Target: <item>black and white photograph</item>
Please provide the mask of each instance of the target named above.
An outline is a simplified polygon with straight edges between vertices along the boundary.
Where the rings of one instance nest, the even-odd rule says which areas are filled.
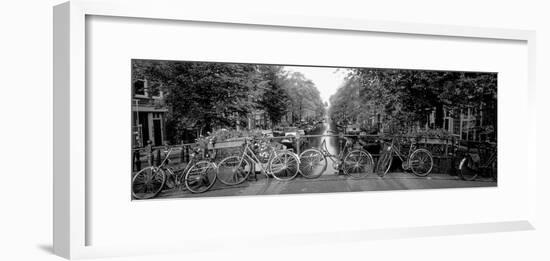
[[[550,18],[546,1],[507,1],[485,0],[440,1],[288,0],[268,1],[234,0],[179,1],[167,0],[25,0],[5,2],[2,9],[2,68],[3,74],[2,127],[3,189],[0,260],[13,261],[105,260],[130,261],[232,260],[245,261],[333,261],[394,260],[451,261],[492,260],[550,261],[550,195],[546,148],[550,146],[550,76]]]
[[[132,59],[132,127],[132,172],[131,177],[132,199],[173,198],[368,191],[484,187],[497,187],[497,74],[488,72],[439,71],[425,70],[332,67]]]

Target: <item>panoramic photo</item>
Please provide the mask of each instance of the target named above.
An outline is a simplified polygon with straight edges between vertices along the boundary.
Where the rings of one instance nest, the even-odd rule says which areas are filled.
[[[305,66],[132,59],[131,64],[131,172],[130,176],[132,200],[175,198],[373,191],[483,187],[497,187],[497,73],[481,72]]]

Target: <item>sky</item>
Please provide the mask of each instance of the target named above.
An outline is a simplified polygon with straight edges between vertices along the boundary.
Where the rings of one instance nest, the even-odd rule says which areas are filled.
[[[328,102],[331,95],[335,93],[337,89],[341,86],[344,81],[346,73],[345,69],[336,70],[339,68],[327,67],[312,67],[290,66],[285,66],[284,69],[288,71],[300,72],[307,78],[313,81],[315,85],[318,89],[322,100]]]

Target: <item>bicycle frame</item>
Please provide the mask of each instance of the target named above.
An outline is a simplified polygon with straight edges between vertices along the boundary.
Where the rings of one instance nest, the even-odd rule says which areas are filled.
[[[412,170],[413,174],[420,177],[425,177],[430,174],[433,167],[433,157],[427,149],[421,148],[417,148],[415,140],[410,140],[410,143],[408,153],[405,153],[401,150],[400,141],[393,137],[391,143],[382,141],[383,144],[389,144],[389,146],[380,154],[379,163],[377,163],[377,173],[383,177],[390,169],[394,154],[400,159],[402,165],[401,166],[403,170]]]
[[[156,167],[158,167],[161,168],[165,166],[166,162],[167,162],[169,157],[173,150],[173,148],[171,148],[167,151],[166,155],[160,165]]]
[[[497,157],[497,152],[496,148],[488,148],[490,149],[484,148],[488,152],[482,153],[480,152],[484,149],[481,148],[483,147],[478,147],[478,154],[480,158],[479,167],[479,168],[486,169],[491,168],[491,165],[496,161]]]
[[[487,168],[491,167],[492,164],[496,161],[497,157],[497,154],[495,149],[494,151],[492,151],[490,155],[483,165],[480,166],[483,168]]]
[[[170,188],[180,188],[183,183],[190,192],[201,193],[210,189],[215,182],[217,176],[214,176],[211,183],[207,185],[205,190],[201,191],[192,189],[187,182],[187,177],[196,164],[202,162],[195,157],[199,150],[193,150],[194,153],[185,167],[175,170],[168,166],[169,158],[173,151],[173,147],[166,150],[164,150],[165,154],[164,158],[158,166],[149,166],[139,171],[136,175],[144,176],[145,175],[152,174],[156,177],[158,172],[161,176],[162,181],[157,183],[159,186],[153,190],[147,198],[155,197],[159,193],[167,186]],[[209,158],[206,169],[213,165],[214,169],[217,168],[216,164],[212,162],[211,158]],[[132,193],[134,197],[142,199],[146,197],[134,195],[134,187],[132,187]],[[199,173],[202,183],[204,179],[202,176],[206,172],[203,170]],[[132,186],[134,186],[135,181],[138,176],[133,176],[132,181]],[[149,183],[152,178],[145,180],[145,183]],[[143,171],[148,169],[150,169],[149,173]],[[197,178],[195,181],[199,181]]]
[[[467,180],[472,180],[476,179],[478,175],[487,176],[488,173],[495,182],[497,179],[496,167],[497,155],[497,151],[496,147],[488,148],[484,147],[479,144],[477,148],[477,153],[469,153],[465,155],[460,162],[458,168],[460,171],[460,175],[462,179]],[[474,158],[474,155],[478,155],[477,162]]]
[[[181,176],[185,175],[185,174],[197,161],[195,156],[190,157],[189,161],[184,168],[173,169],[169,167],[165,166],[171,153],[173,152],[173,148],[170,148],[165,158],[157,168],[161,168],[165,170],[170,174],[168,175],[172,175],[176,177],[175,180],[176,185],[181,185],[183,181],[182,180]],[[194,154],[197,152],[193,152]],[[179,174],[176,173],[181,173]]]
[[[340,148],[337,154],[333,154],[328,150],[326,138],[322,140],[320,145],[316,148],[311,148],[306,150],[300,154],[300,159],[305,156],[304,161],[306,164],[302,167],[301,166],[302,175],[307,178],[316,178],[322,175],[326,171],[329,164],[327,164],[327,158],[329,158],[332,163],[330,168],[338,171],[338,174],[343,173],[354,178],[361,178],[364,174],[368,174],[374,165],[373,159],[370,153],[362,148],[354,148],[355,141],[342,135],[338,135]],[[314,165],[316,170],[315,174],[309,173],[314,169]],[[344,139],[345,143],[341,141]]]
[[[262,163],[256,155],[254,151],[250,148],[250,145],[248,141],[246,141],[245,146],[243,150],[239,164],[240,165],[245,158],[246,157],[249,161],[260,166],[262,172],[267,174],[268,172],[265,167],[264,168],[265,163]],[[269,158],[270,160],[272,158],[274,154],[274,150],[271,147],[270,151]]]
[[[338,159],[342,159],[343,157],[343,149],[339,151],[338,155],[334,154],[331,154],[328,150],[326,143],[326,139],[323,139],[322,143],[319,150],[323,153],[324,156],[330,159],[333,163],[335,162],[335,158]]]
[[[410,143],[408,154],[404,154],[399,147],[395,145],[395,141],[393,138],[390,144],[389,142],[389,148],[388,146],[387,151],[391,153],[395,153],[395,155],[397,155],[402,162],[406,162],[405,161],[406,158],[408,162],[408,159],[414,150],[414,146],[412,142]],[[386,142],[385,142],[383,143],[388,143]]]
[[[340,150],[338,154],[331,154],[328,150],[326,143],[326,139],[324,139],[319,147],[319,152],[320,150],[324,157],[330,159],[333,164],[337,164],[336,168],[332,167],[335,169],[339,169],[341,168],[341,164],[344,159],[346,155],[346,150],[352,146],[352,142],[348,139],[344,138],[346,141],[344,145]]]

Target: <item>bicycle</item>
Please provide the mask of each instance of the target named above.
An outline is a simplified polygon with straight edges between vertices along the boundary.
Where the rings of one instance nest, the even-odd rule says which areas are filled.
[[[383,151],[378,159],[375,172],[382,177],[388,173],[393,160],[394,154],[402,161],[402,166],[403,170],[411,170],[415,176],[424,177],[429,175],[433,167],[433,156],[428,150],[421,148],[415,148],[416,142],[411,141],[407,154],[401,151],[400,147],[395,145],[396,140],[395,136],[390,143],[383,141],[381,143],[389,145]]]
[[[259,166],[261,172],[267,176],[271,175],[278,180],[285,181],[293,179],[298,173],[299,158],[292,152],[285,150],[276,150],[274,146],[268,145],[264,138],[262,145],[257,142],[253,143],[251,138],[245,138],[241,156],[229,156],[220,161],[218,168],[217,178],[224,184],[229,185],[235,185],[243,183],[247,179],[251,172],[255,171],[254,165]],[[255,153],[256,149],[260,153]]]
[[[329,151],[326,144],[326,139],[323,139],[322,144],[317,148],[311,148],[304,151],[300,154],[300,171],[303,177],[311,179],[318,178],[326,171],[328,163],[327,158],[329,158],[332,162],[335,170],[341,171],[346,175],[356,179],[358,179],[371,172],[374,165],[373,159],[370,153],[362,149],[356,149],[350,150],[352,147],[354,142],[349,138],[342,135],[338,136],[345,139],[345,145],[340,151],[338,155],[332,154]],[[350,151],[346,153],[345,151]]]
[[[478,149],[478,153],[470,153],[461,160],[459,164],[459,174],[462,179],[468,181],[472,181],[476,179],[479,175],[490,176],[493,181],[497,181],[497,151],[496,144],[486,144],[489,146],[484,148],[480,145],[477,149]],[[485,153],[481,153],[481,152],[485,150]]]
[[[164,188],[168,180],[174,181],[174,187],[180,187],[184,182],[186,187],[190,192],[199,193],[204,192],[211,188],[215,182],[216,176],[216,165],[209,160],[197,160],[198,156],[201,152],[199,148],[194,148],[188,163],[184,168],[175,170],[167,165],[169,161],[169,157],[173,151],[173,147],[164,151],[165,156],[162,162],[157,166],[150,166],[142,169],[133,176],[132,181],[132,196],[137,199],[149,199],[157,196]],[[190,179],[186,182],[186,176],[197,177],[201,178]]]

